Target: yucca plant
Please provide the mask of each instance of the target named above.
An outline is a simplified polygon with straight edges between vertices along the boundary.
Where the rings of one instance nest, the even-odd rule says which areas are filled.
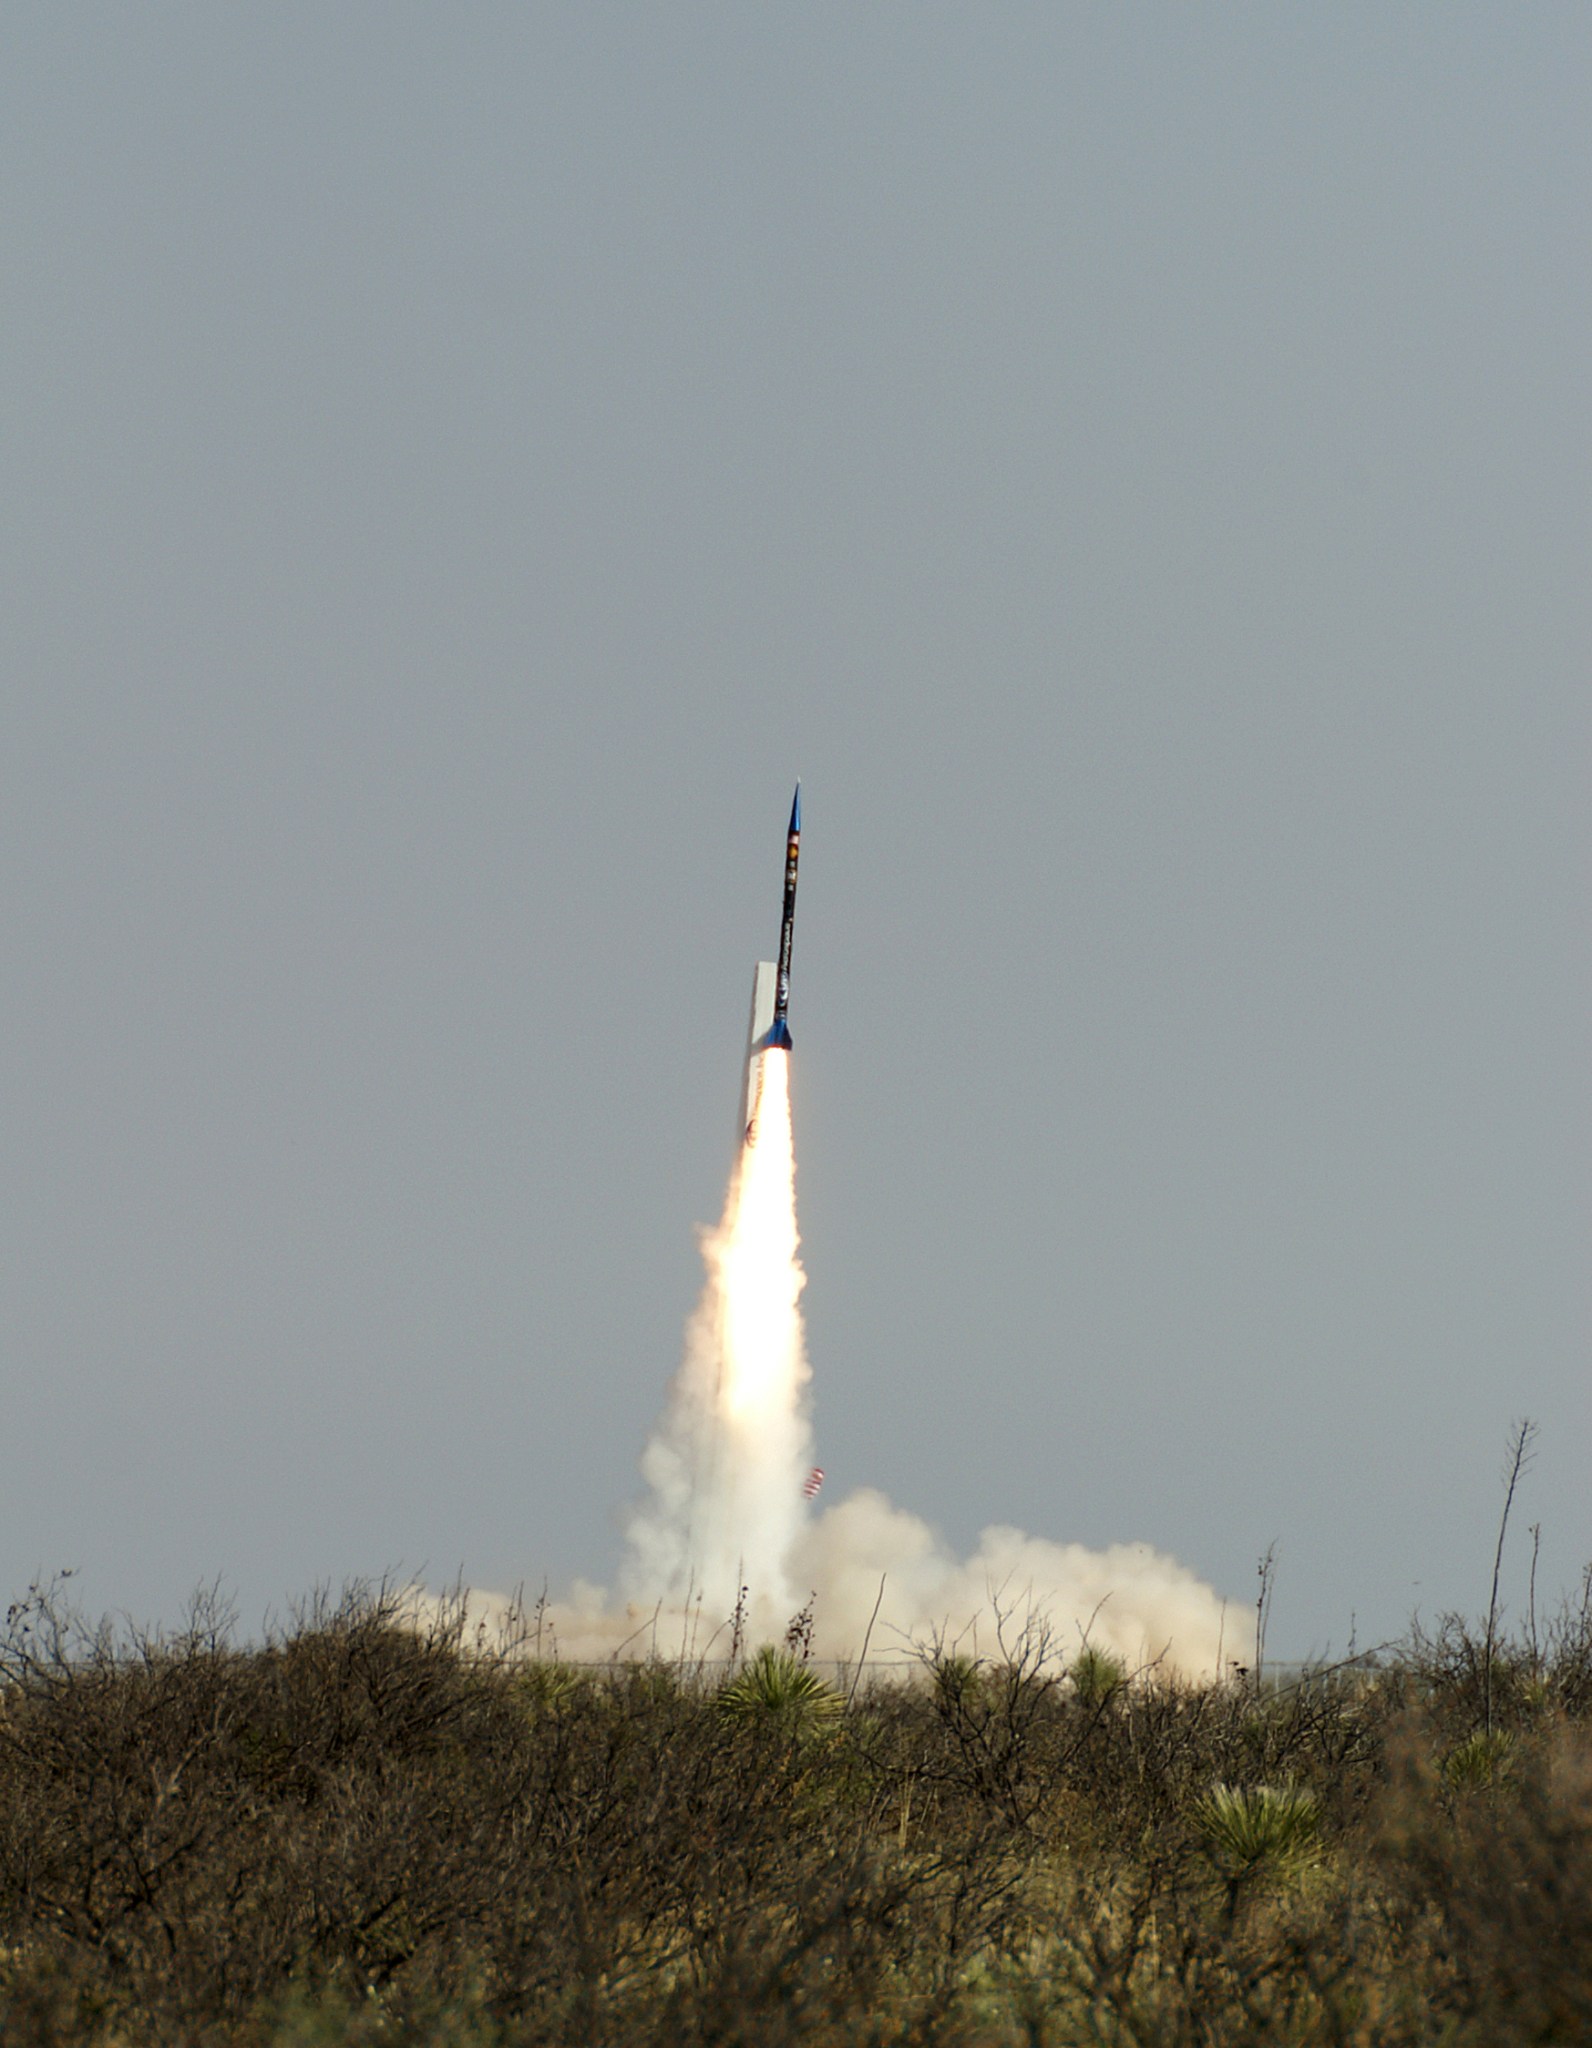
[[[743,1721],[774,1723],[799,1733],[840,1716],[844,1706],[843,1697],[789,1651],[765,1644],[726,1682],[717,1695],[717,1709],[726,1716]]]
[[[1451,1791],[1459,1793],[1489,1790],[1509,1773],[1513,1760],[1514,1737],[1507,1731],[1479,1729],[1444,1756],[1441,1767],[1442,1778]]]
[[[1239,1787],[1219,1782],[1194,1805],[1193,1823],[1226,1889],[1228,1921],[1234,1920],[1244,1899],[1264,1885],[1294,1883],[1316,1859],[1320,1840],[1320,1808],[1314,1796],[1300,1787]]]
[[[982,1669],[977,1659],[961,1652],[946,1652],[935,1656],[929,1668],[935,1694],[941,1705],[955,1705],[977,1694],[982,1684]]]
[[[1075,1694],[1081,1705],[1091,1709],[1101,1707],[1126,1684],[1126,1672],[1122,1662],[1103,1651],[1086,1645],[1070,1667],[1069,1674]]]
[[[573,1704],[584,1689],[584,1677],[579,1670],[555,1660],[530,1659],[516,1672],[516,1684],[522,1699],[534,1709],[557,1709]]]

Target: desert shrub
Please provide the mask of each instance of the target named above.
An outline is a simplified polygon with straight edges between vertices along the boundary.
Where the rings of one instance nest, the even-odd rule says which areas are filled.
[[[1067,1661],[1041,1627],[1011,1628],[986,1657],[931,1653],[917,1673],[837,1692],[788,1651],[760,1651],[726,1684],[658,1662],[589,1672],[466,1636],[458,1603],[424,1611],[377,1586],[314,1601],[260,1644],[242,1648],[213,1596],[168,1636],[87,1625],[47,1588],[16,1604],[0,1637],[0,2041],[304,2048],[408,2039],[468,2048],[671,2042],[1010,2048],[1020,2042],[1476,2044],[1592,2038],[1592,1742],[1577,1716],[1585,1634],[1572,1616],[1534,1647],[1493,1641],[1493,1733],[1476,1720],[1475,1631],[1420,1636],[1378,1673],[1320,1672],[1288,1686],[1192,1685]]]
[[[1440,1772],[1444,1784],[1453,1792],[1462,1794],[1491,1789],[1510,1771],[1517,1741],[1510,1731],[1478,1729],[1442,1754]]]
[[[1127,1680],[1126,1668],[1121,1660],[1095,1648],[1086,1646],[1073,1661],[1069,1673],[1076,1698],[1085,1709],[1100,1706],[1120,1692]]]
[[[1568,1601],[1548,1623],[1539,1668],[1550,1706],[1571,1720],[1592,1719],[1592,1566],[1583,1576],[1578,1600]]]
[[[1228,1921],[1234,1920],[1244,1900],[1260,1887],[1289,1884],[1315,1860],[1320,1846],[1320,1810],[1314,1797],[1295,1786],[1237,1787],[1219,1783],[1196,1802],[1192,1816],[1195,1829],[1225,1888]]]
[[[1381,1814],[1380,1849],[1384,1879],[1406,1922],[1427,1929],[1428,1981],[1435,2031],[1443,2022],[1475,2028],[1475,2038],[1502,2044],[1581,2040],[1592,2037],[1592,1751],[1580,1729],[1564,1725],[1539,1738],[1509,1745],[1506,1772],[1489,1756],[1454,1798],[1452,1752],[1407,1734],[1396,1755]]]
[[[731,1720],[764,1722],[792,1733],[805,1733],[841,1714],[844,1704],[842,1696],[799,1658],[789,1652],[765,1644],[720,1689],[715,1700],[720,1713]]]

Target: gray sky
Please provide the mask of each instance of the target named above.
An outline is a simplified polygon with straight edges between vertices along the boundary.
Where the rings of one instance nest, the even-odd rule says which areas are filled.
[[[4,518],[0,693],[5,1485],[0,1492],[0,1593],[72,1564],[91,1603],[172,1617],[196,1581],[222,1575],[247,1617],[352,1572],[603,1581],[701,1274],[691,1232],[720,1208],[752,961],[774,947],[789,783],[803,775],[806,830],[792,1010],[798,1155],[819,1450],[835,1492],[874,1483],[962,1544],[994,1520],[1067,1541],[1150,1540],[1244,1603],[1275,1540],[1274,1647],[1291,1654],[1485,1600],[1510,1418],[1542,1422],[1505,1583],[1518,1608],[1534,1520],[1546,1600],[1588,1560],[1588,542],[1592,19],[1583,7],[611,6],[12,6],[0,79]]]

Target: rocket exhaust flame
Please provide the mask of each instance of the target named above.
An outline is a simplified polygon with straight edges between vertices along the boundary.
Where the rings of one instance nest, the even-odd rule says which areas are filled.
[[[665,1420],[642,1461],[653,1495],[630,1524],[634,1589],[679,1605],[699,1601],[715,1620],[731,1613],[744,1586],[757,1609],[787,1617],[793,1606],[787,1563],[806,1516],[805,1482],[812,1468],[806,1394],[809,1377],[799,1299],[806,1280],[798,1258],[788,1053],[770,1047],[752,1062],[750,1131],[733,1170],[722,1220],[701,1238],[707,1282],[688,1331],[686,1356]]]

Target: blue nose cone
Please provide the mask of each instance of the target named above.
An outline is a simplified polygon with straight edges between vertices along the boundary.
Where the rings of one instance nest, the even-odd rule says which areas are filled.
[[[795,791],[789,827],[789,833],[799,833],[801,828],[800,784],[798,780]]]

